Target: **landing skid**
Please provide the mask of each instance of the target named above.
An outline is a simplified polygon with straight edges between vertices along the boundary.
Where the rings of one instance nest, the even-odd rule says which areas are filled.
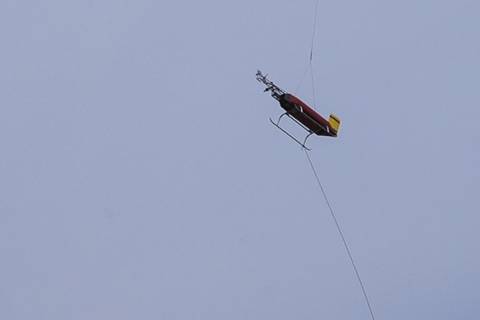
[[[289,116],[291,118],[297,122],[297,121],[288,115],[288,113],[283,113],[279,118],[277,122],[274,122],[270,117],[269,119],[272,124],[288,136],[306,150],[310,151],[312,150],[305,145],[307,140],[314,132],[309,130],[306,130],[309,132],[307,136],[305,138],[303,142],[303,143],[279,125],[281,118],[285,115]]]

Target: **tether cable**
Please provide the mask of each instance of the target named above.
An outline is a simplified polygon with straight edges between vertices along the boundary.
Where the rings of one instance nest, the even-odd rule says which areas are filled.
[[[314,41],[316,33],[317,25],[318,10],[319,0],[316,1],[316,2],[314,14],[314,19],[312,36],[311,40],[310,53],[310,63],[312,62],[313,58]]]
[[[319,0],[317,0],[316,3],[314,13],[314,19],[312,29],[312,33],[310,47],[309,61],[302,76],[300,80],[295,88],[295,91],[299,91],[298,90],[302,84],[308,72],[310,72],[312,87],[313,100],[313,104],[314,110],[316,107],[315,84],[315,82],[313,70],[313,60],[314,46],[314,42],[316,34],[318,16],[318,12]]]
[[[316,34],[317,24],[318,12],[319,0],[316,1],[316,2],[314,14],[314,19],[312,36],[311,41],[309,62],[311,77],[312,86],[313,98],[313,107],[316,108],[316,101],[315,86],[315,82],[313,68],[313,57],[314,45],[314,41]]]
[[[351,253],[350,249],[343,232],[337,219],[334,211],[327,196],[324,188],[322,184],[315,168],[313,164],[308,151],[304,149],[306,155],[319,187],[323,195],[325,201],[329,209],[331,216],[334,221],[347,253],[359,284],[363,293],[364,298],[369,310],[372,320],[375,320],[375,318],[372,307],[369,300],[365,287],[361,278],[355,262]]]

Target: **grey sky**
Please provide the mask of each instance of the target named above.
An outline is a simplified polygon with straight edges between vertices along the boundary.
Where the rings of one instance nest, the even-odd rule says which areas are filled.
[[[280,86],[313,102],[308,80],[295,91],[307,63],[315,1],[130,1],[5,1],[0,2],[0,150],[0,319],[368,319],[368,313],[339,238],[301,149],[269,125],[268,118],[282,111],[253,78],[258,67]],[[317,109],[323,114],[334,112],[343,120],[339,139],[311,137],[312,155],[350,245],[379,319],[477,319],[480,310],[479,203],[480,178],[479,87],[480,80],[479,3],[475,1],[364,1],[320,1],[314,59]]]

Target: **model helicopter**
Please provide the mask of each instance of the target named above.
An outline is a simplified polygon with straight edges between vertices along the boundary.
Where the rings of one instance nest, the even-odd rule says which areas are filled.
[[[307,139],[313,134],[321,136],[337,137],[340,125],[340,119],[336,116],[330,113],[329,120],[325,119],[312,108],[295,96],[282,90],[277,86],[258,70],[256,74],[256,79],[267,87],[264,92],[270,91],[272,97],[277,100],[285,111],[275,123],[270,117],[271,123],[308,151],[309,149],[306,145]],[[294,121],[308,132],[302,143],[302,142],[280,126],[280,121],[285,115]]]

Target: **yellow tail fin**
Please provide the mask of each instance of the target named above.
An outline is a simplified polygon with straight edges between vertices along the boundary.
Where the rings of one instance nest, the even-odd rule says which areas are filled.
[[[330,114],[329,118],[330,132],[336,136],[337,136],[341,122],[339,118],[333,114]]]

